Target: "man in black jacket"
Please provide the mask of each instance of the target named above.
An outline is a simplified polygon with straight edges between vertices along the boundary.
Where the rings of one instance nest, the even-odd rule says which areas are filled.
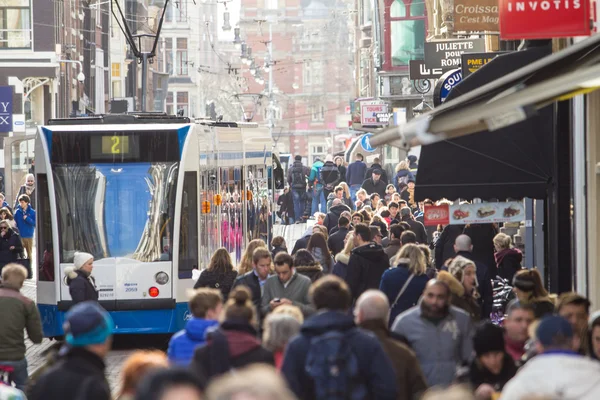
[[[333,200],[331,209],[327,214],[323,223],[323,225],[327,228],[328,232],[338,225],[339,218],[344,211],[351,212],[351,209],[346,205],[345,205],[341,199],[337,198]]]
[[[323,195],[326,200],[335,187],[341,180],[339,170],[334,163],[331,155],[327,155],[326,160],[319,172],[319,180],[323,185]]]
[[[401,217],[402,221],[408,223],[412,232],[414,232],[417,238],[417,242],[420,244],[428,244],[427,238],[427,234],[424,225],[420,222],[413,219],[411,211],[409,207],[403,207],[400,212]]]
[[[341,216],[338,221],[339,229],[329,237],[328,242],[328,246],[330,250],[334,256],[343,250],[345,243],[344,241],[349,231],[350,222],[348,218]]]
[[[310,174],[310,169],[302,164],[302,156],[296,155],[292,166],[288,169],[287,180],[291,190],[290,190],[294,206],[294,215],[297,222],[300,221],[304,213],[306,198],[307,179]]]
[[[382,171],[381,175],[381,179],[387,186],[388,182],[388,178],[387,174],[382,166],[381,166],[379,158],[375,158],[370,168],[367,169],[365,173],[365,179],[366,179],[370,178],[372,174],[375,170],[379,170]],[[383,199],[384,195],[382,195]]]
[[[380,198],[385,198],[386,186],[388,185],[381,179],[382,173],[382,169],[376,169],[372,171],[372,176],[364,181],[362,185],[362,189],[364,189],[369,195],[375,193],[379,194]]]
[[[381,277],[385,271],[389,266],[389,260],[381,245],[372,242],[372,236],[370,228],[365,224],[357,224],[355,227],[354,241],[355,247],[351,254],[347,269],[347,275],[346,280],[351,290],[352,296],[354,301],[366,290],[379,288]]]
[[[28,398],[33,400],[54,399],[75,400],[79,399],[102,400],[111,400],[110,388],[105,376],[105,359],[111,347],[114,324],[109,314],[95,302],[87,301],[76,305],[66,314],[65,331],[65,340],[68,345],[68,350],[65,356],[55,365],[39,378],[32,388]]]
[[[246,286],[252,292],[252,300],[258,312],[260,312],[260,308],[262,293],[262,289],[268,277],[271,270],[272,260],[272,256],[268,249],[264,248],[257,248],[253,254],[253,270],[237,278],[232,289],[240,285]]]

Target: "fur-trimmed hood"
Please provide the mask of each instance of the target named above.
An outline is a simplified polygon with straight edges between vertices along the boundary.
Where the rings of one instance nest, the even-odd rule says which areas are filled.
[[[340,252],[335,257],[335,261],[343,264],[348,265],[350,256],[344,253]]]
[[[320,263],[314,263],[316,264],[305,266],[295,266],[296,272],[300,273],[317,272],[322,272],[323,268]]]
[[[463,297],[465,293],[465,290],[462,284],[453,276],[449,272],[441,270],[437,276],[437,280],[444,282],[448,285],[452,293],[458,297]]]

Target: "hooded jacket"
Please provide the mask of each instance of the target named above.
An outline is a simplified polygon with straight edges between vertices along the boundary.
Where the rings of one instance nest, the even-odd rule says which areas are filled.
[[[205,336],[210,327],[218,326],[218,321],[192,317],[186,324],[185,329],[182,330],[173,335],[169,342],[168,352],[167,352],[170,362],[177,365],[186,366],[190,364],[196,347],[205,343]]]
[[[337,166],[331,161],[327,161],[320,170],[319,176],[321,182],[326,190],[333,191],[336,185],[341,181],[340,177],[340,173]]]
[[[318,263],[306,266],[294,266],[296,272],[309,278],[313,282],[324,276],[323,267]]]
[[[365,245],[357,247],[352,251],[347,269],[346,281],[350,288],[354,302],[365,290],[378,288],[383,274],[389,265],[389,260],[382,247],[375,243],[370,243]]]
[[[536,356],[525,364],[514,378],[506,384],[500,398],[502,400],[523,399],[534,395],[540,398],[590,400],[600,399],[600,362],[579,355],[573,352],[557,352],[547,352]]]
[[[463,284],[460,282],[452,275],[449,272],[441,270],[437,275],[437,279],[446,283],[449,287],[452,293],[451,304],[461,309],[469,314],[473,322],[478,322],[481,318],[481,310],[475,298],[471,295],[466,294]]]
[[[72,299],[73,305],[85,301],[98,301],[99,297],[94,278],[88,273],[80,269],[78,271],[72,267],[68,267],[64,269],[67,276],[67,284],[69,287],[69,292]]]
[[[365,381],[369,394],[369,400],[395,400],[397,396],[396,379],[392,364],[378,340],[375,336],[355,327],[352,317],[341,312],[333,311],[321,311],[303,323],[300,334],[290,341],[287,347],[282,368],[282,372],[286,379],[291,389],[300,400],[313,400],[315,396],[314,391],[314,383],[307,373],[305,367],[307,355],[309,352],[311,339],[324,333],[335,330],[345,334],[350,346],[353,351],[358,363],[359,375]]]
[[[10,226],[6,233],[4,237],[0,237],[0,272],[4,265],[9,263],[14,262],[18,259],[18,255],[22,253],[23,247],[19,235],[13,231]]]
[[[261,346],[261,342],[257,338],[257,331],[246,322],[233,320],[226,320],[221,324],[220,328],[210,332],[206,337],[206,343],[196,348],[190,367],[192,371],[205,386],[213,378],[228,372],[234,368],[241,368],[256,363],[263,363],[275,366],[273,354]]]
[[[349,261],[350,256],[346,254],[342,253],[338,253],[335,257],[336,262],[333,267],[332,274],[339,277],[344,280],[346,280],[347,274],[347,269]]]
[[[332,229],[338,225],[339,219],[342,213],[345,211],[351,212],[352,211],[347,205],[343,204],[339,204],[331,207],[324,220],[323,225],[327,228],[328,232]]]
[[[365,175],[367,168],[366,164],[362,161],[357,160],[349,164],[347,168],[345,179],[347,184],[351,186],[354,185],[361,185],[364,180]]]
[[[468,314],[458,308],[450,306],[448,315],[440,321],[435,323],[423,316],[420,304],[397,316],[391,331],[405,337],[416,354],[429,386],[439,385],[444,386],[450,385],[454,379],[457,367],[471,360],[473,349],[472,337],[473,331],[471,320]]]
[[[409,259],[400,259],[398,267],[393,267],[385,271],[381,279],[379,288],[387,297],[391,307],[411,274],[408,268]],[[390,316],[389,320],[390,326],[395,321],[396,317],[417,304],[424,290],[429,278],[425,273],[421,275],[414,276],[395,306],[390,311]]]

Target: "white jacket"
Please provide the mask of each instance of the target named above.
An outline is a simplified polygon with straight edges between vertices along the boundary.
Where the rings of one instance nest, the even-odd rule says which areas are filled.
[[[576,354],[560,353],[548,353],[536,356],[522,367],[514,378],[507,383],[502,392],[500,400],[525,400],[529,396],[534,395],[563,400],[600,400],[600,362]]]

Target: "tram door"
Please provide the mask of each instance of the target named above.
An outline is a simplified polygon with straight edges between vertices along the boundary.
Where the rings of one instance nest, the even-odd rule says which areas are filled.
[[[248,197],[247,209],[248,221],[248,240],[257,239],[263,239],[268,245],[271,240],[271,214],[272,210],[269,192],[268,179],[265,163],[261,165],[248,165],[245,183],[246,191],[250,193]]]
[[[208,267],[213,252],[220,247],[221,240],[219,207],[215,205],[215,200],[220,192],[219,185],[218,168],[209,166],[200,170],[200,207],[202,215],[201,220],[199,263],[198,268],[201,270]]]
[[[239,264],[241,257],[244,244],[243,211],[243,206],[244,202],[242,177],[243,171],[242,167],[224,167],[220,169],[221,187],[221,205],[217,205],[221,210],[221,234],[222,244],[228,251],[231,255],[234,264]]]

